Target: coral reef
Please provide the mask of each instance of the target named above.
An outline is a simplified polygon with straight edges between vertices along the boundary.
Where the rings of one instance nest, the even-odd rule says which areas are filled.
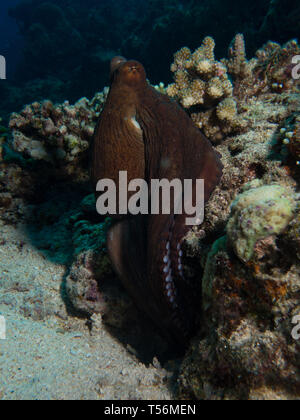
[[[268,185],[257,188],[252,188],[238,196],[232,204],[232,210],[230,218],[227,225],[227,234],[229,243],[233,248],[237,256],[243,261],[249,261],[254,251],[254,246],[258,241],[268,237],[282,233],[294,216],[294,212],[296,204],[292,194],[287,191],[287,189],[277,185]]]
[[[28,209],[25,204],[32,204],[43,200],[44,195],[49,189],[49,185],[69,184],[69,190],[85,190],[86,195],[89,191],[89,154],[88,150],[95,125],[104,103],[107,92],[107,88],[102,92],[97,94],[90,100],[83,98],[73,105],[66,101],[62,104],[54,104],[48,100],[27,105],[21,112],[12,114],[8,128],[2,128],[0,147],[0,215],[6,221],[16,223],[27,217]]]
[[[300,391],[299,359],[300,342],[293,339],[291,335],[293,317],[299,314],[300,287],[299,282],[299,264],[295,259],[295,254],[289,244],[271,242],[265,243],[264,264],[258,265],[246,265],[233,259],[228,252],[225,238],[221,238],[214,244],[207,260],[204,280],[203,300],[204,314],[203,320],[207,332],[194,341],[184,361],[180,378],[181,396],[203,399],[298,399]]]
[[[228,52],[228,59],[221,60],[227,69],[228,73],[233,81],[234,88],[233,89],[233,95],[238,101],[242,101],[258,93],[261,88],[261,83],[256,80],[253,71],[256,64],[256,58],[248,61],[246,57],[246,51],[245,42],[243,34],[237,34],[230,45]]]
[[[2,154],[3,150],[3,146],[7,139],[9,132],[8,128],[4,126],[0,125],[0,161],[1,161],[3,157]],[[2,120],[0,117],[0,124]]]
[[[186,236],[185,251],[185,264],[193,260],[194,278],[203,270],[202,287],[202,329],[194,340],[183,362],[179,379],[179,394],[181,398],[222,399],[298,399],[300,394],[299,357],[300,343],[291,337],[293,317],[299,313],[300,289],[299,230],[299,197],[297,193],[297,182],[280,153],[274,153],[278,134],[295,110],[294,94],[269,93],[249,98],[245,119],[251,122],[248,133],[228,137],[216,148],[222,155],[224,175],[214,195],[206,207],[205,220],[199,229],[194,229]]]
[[[255,66],[254,71],[257,79],[261,81],[262,89],[263,92],[269,91],[273,92],[294,91],[298,90],[299,92],[300,83],[298,79],[293,78],[292,71],[295,66],[292,61],[293,57],[300,55],[300,48],[296,40],[292,40],[281,46],[280,44],[270,41],[259,50],[257,52],[257,62]]]
[[[274,85],[290,70],[289,59],[298,49],[294,41],[282,47],[267,44],[253,60],[247,60],[243,36],[239,35],[233,40],[227,60],[218,61],[214,58],[212,39],[208,38],[196,54],[185,48],[177,55],[173,67],[180,81],[188,81],[189,90],[194,84],[205,88],[199,95],[192,91],[187,110],[195,120],[202,121],[202,127],[216,144],[215,148],[222,156],[224,175],[206,206],[204,224],[189,231],[182,246],[182,263],[185,276],[202,294],[197,317],[201,315],[201,329],[193,340],[180,369],[178,397],[208,399],[299,399],[300,393],[300,343],[291,336],[293,316],[299,315],[300,288],[299,137],[299,82],[283,79],[282,87]],[[99,219],[95,212],[89,188],[85,182],[88,178],[87,148],[95,122],[104,102],[106,91],[89,101],[84,99],[72,106],[67,103],[55,105],[48,101],[29,105],[20,113],[11,117],[11,135],[6,128],[1,129],[0,188],[0,214],[3,221],[18,223],[30,213],[36,230],[30,232],[30,239],[46,258],[71,267],[64,279],[62,295],[71,302],[73,311],[89,315],[99,311],[108,326],[127,342],[126,329],[130,327],[132,342],[136,340],[143,328],[136,320],[138,316],[124,291],[116,283],[106,254],[105,234],[109,221]],[[33,294],[24,295],[23,313],[38,319],[54,314],[43,308],[43,291],[41,287]],[[60,205],[71,191],[76,191],[75,204],[69,207]],[[237,118],[242,124],[235,130],[227,121]],[[65,308],[60,307],[59,316],[66,316]],[[212,64],[211,74],[203,72],[208,67]],[[164,92],[164,85],[158,85],[158,90]],[[180,93],[185,90],[175,90],[181,100]],[[65,187],[58,197],[58,189]],[[201,75],[195,64],[200,64]],[[223,71],[214,74],[216,68]],[[66,259],[60,260],[62,252]]]
[[[93,135],[95,125],[105,100],[105,94],[97,94],[90,102],[87,98],[83,98],[74,105],[70,105],[67,101],[61,105],[55,105],[50,101],[45,101],[41,103],[36,102],[25,107],[20,114],[13,113],[10,119],[9,126],[12,132],[12,138],[11,147],[14,151],[19,153],[26,159],[31,159],[37,161],[44,161],[57,168],[66,175],[79,179],[84,175],[76,172],[82,170],[83,162],[87,160],[87,153],[91,139]]]
[[[92,222],[96,215],[96,206],[94,194],[83,199],[77,212],[70,217],[70,221],[72,228],[73,261],[69,274],[66,279],[66,292],[74,308],[79,311],[91,315],[94,313],[105,313],[106,306],[105,302],[107,299],[103,290],[103,283],[112,277],[112,267],[106,251],[106,234],[111,221],[108,219],[100,223]]]
[[[244,36],[238,33],[233,40],[228,52],[228,59],[223,59],[219,62],[215,60],[214,52],[215,44],[211,37],[206,37],[200,47],[192,54],[186,46],[175,54],[171,69],[174,73],[175,82],[167,87],[167,93],[172,97],[176,98],[189,113],[196,124],[212,142],[218,143],[227,136],[241,133],[248,129],[248,124],[243,115],[247,109],[249,99],[263,94],[288,92],[287,93],[299,92],[300,87],[299,80],[292,78],[293,67],[292,58],[300,53],[300,48],[296,41],[290,41],[283,46],[270,42],[256,52],[257,57],[247,61]]]
[[[296,112],[292,112],[280,127],[276,136],[276,146],[277,152],[281,153],[285,162],[294,172],[294,173],[299,172],[300,160],[300,115],[298,111]],[[299,97],[298,105],[300,106],[300,99]]]
[[[294,124],[294,128],[293,135],[289,137],[289,150],[291,154],[295,157],[296,163],[298,165],[300,165],[300,117],[299,115],[295,117]]]
[[[167,91],[168,95],[177,99],[186,108],[190,108],[197,105],[201,106],[201,111],[196,113],[191,113],[192,118],[198,127],[203,130],[204,134],[213,141],[221,140],[224,136],[234,132],[240,131],[245,126],[238,115],[236,102],[233,97],[233,87],[228,77],[226,68],[222,63],[215,60],[214,50],[215,46],[214,40],[210,37],[206,37],[203,41],[202,45],[192,54],[190,50],[186,47],[177,52],[174,57],[174,62],[170,68],[174,73],[175,83],[168,86]]]
[[[299,355],[300,343],[291,337],[293,317],[299,313],[300,284],[299,279],[299,243],[298,248],[294,246],[295,240],[299,241],[299,205],[296,217],[284,231],[278,228],[277,235],[271,235],[258,239],[248,261],[237,259],[231,254],[227,236],[219,238],[212,246],[206,260],[203,282],[203,320],[205,327],[203,333],[192,345],[183,365],[181,379],[182,393],[188,392],[195,397],[202,399],[288,399],[299,398],[300,386],[299,365],[300,361]],[[276,186],[265,186],[258,188],[254,188],[242,194],[235,205],[243,205],[247,199],[253,200],[253,195],[259,196],[265,194],[267,198],[279,194],[284,188]],[[239,227],[250,234],[254,231],[251,226]],[[281,211],[289,211],[291,203],[286,202]],[[265,224],[269,223],[269,216],[268,212],[262,217],[266,217]],[[273,216],[275,223],[281,220],[281,212],[277,221]]]

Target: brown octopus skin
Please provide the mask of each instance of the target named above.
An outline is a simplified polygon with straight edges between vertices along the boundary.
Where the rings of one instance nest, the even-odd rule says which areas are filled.
[[[92,148],[92,180],[95,187],[99,179],[108,178],[113,179],[118,184],[119,171],[128,171],[128,181],[137,178],[145,179],[150,186],[150,179],[204,179],[206,202],[222,176],[222,163],[210,143],[195,126],[184,110],[166,96],[158,92],[148,84],[143,66],[138,61],[127,61],[122,57],[115,57],[111,63],[111,86],[107,101],[96,128]],[[110,257],[117,272],[138,306],[147,313],[169,339],[174,340],[183,346],[194,327],[187,290],[188,286],[183,276],[181,258],[181,241],[191,226],[185,224],[186,214],[176,215],[172,206],[170,214],[123,216],[116,216],[117,221],[108,234],[108,246]],[[188,291],[193,295],[193,290]]]

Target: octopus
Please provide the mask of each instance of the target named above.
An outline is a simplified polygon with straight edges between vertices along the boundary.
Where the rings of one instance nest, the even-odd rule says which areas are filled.
[[[96,127],[92,147],[92,162],[91,177],[95,188],[100,179],[112,179],[118,190],[119,171],[127,171],[128,182],[135,179],[142,179],[149,183],[152,179],[182,180],[204,179],[204,201],[206,202],[219,182],[222,174],[222,166],[219,154],[216,153],[208,139],[201,133],[184,110],[167,96],[157,91],[148,83],[143,65],[135,60],[127,60],[123,57],[116,57],[111,60],[110,71],[110,91]],[[187,213],[176,214],[174,201],[168,213],[125,215],[118,212],[112,215],[114,222],[108,233],[107,240],[107,248],[114,267],[121,280],[138,307],[147,314],[170,341],[184,346],[195,329],[195,311],[199,310],[199,301],[191,284],[185,278],[183,267],[183,251],[182,246],[184,237],[191,228],[186,222]],[[193,201],[195,194],[195,187],[193,183]],[[151,202],[151,190],[147,196]]]

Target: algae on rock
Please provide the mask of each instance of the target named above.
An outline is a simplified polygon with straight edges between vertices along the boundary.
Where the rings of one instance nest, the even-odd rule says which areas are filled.
[[[240,194],[232,204],[232,213],[227,225],[227,231],[228,239],[236,254],[242,261],[249,261],[253,253],[254,247],[257,241],[272,235],[278,235],[285,229],[293,217],[296,204],[292,194],[280,185],[266,185],[258,188],[254,188]]]

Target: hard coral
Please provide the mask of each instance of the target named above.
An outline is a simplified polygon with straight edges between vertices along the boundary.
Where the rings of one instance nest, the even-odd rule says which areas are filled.
[[[228,53],[228,59],[221,60],[226,67],[231,78],[232,78],[234,87],[233,94],[239,101],[246,99],[250,96],[252,96],[261,89],[261,84],[255,78],[253,73],[253,69],[256,63],[255,59],[248,61],[246,57],[246,51],[245,42],[243,34],[237,34],[233,40],[230,46]]]
[[[0,202],[0,213],[2,218],[9,222],[15,223],[28,216],[25,203],[30,204],[42,199],[43,195],[49,190],[49,185],[57,184],[62,180],[69,184],[69,190],[85,188],[89,180],[88,161],[88,148],[93,135],[93,131],[106,97],[107,89],[100,93],[98,93],[90,100],[83,98],[74,105],[70,105],[66,100],[63,104],[54,104],[50,101],[36,102],[26,106],[20,113],[12,113],[9,125],[11,130],[6,130],[0,142],[0,195],[4,194]]]
[[[95,125],[105,99],[105,95],[102,93],[98,94],[90,101],[87,98],[83,98],[74,105],[70,105],[68,101],[60,105],[55,105],[50,101],[47,100],[41,103],[36,102],[25,107],[20,114],[13,113],[9,122],[9,126],[12,131],[12,140],[10,146],[15,152],[21,153],[24,158],[44,162],[55,168],[60,168],[59,170],[66,175],[71,175],[84,176],[81,170],[81,174],[78,169],[82,169],[82,165],[87,156],[89,144],[92,138]]]
[[[216,61],[214,53],[215,43],[211,37],[206,37],[200,47],[193,53],[186,47],[175,54],[173,63],[171,69],[174,73],[175,83],[170,85],[167,89],[167,93],[172,97],[175,97],[184,107],[189,109],[194,106],[200,106],[200,112],[191,112],[191,117],[199,128],[203,130],[207,137],[216,142],[220,140],[227,134],[241,130],[243,127],[243,123],[239,117],[236,102],[233,96],[233,86],[228,76],[226,67],[220,62]]]
[[[174,73],[175,82],[167,88],[168,95],[177,99],[189,113],[196,124],[212,142],[218,143],[229,135],[236,135],[249,128],[243,114],[247,109],[249,100],[260,95],[284,92],[288,93],[299,92],[299,81],[292,77],[292,71],[295,65],[292,64],[292,58],[300,53],[299,46],[295,40],[290,41],[282,47],[278,44],[270,42],[257,52],[257,57],[250,60],[246,58],[245,42],[242,34],[237,34],[234,39],[229,49],[228,59],[216,60],[214,54],[214,40],[210,37],[205,38],[201,46],[193,54],[186,46],[174,55],[174,62],[170,68]]]
[[[280,44],[270,41],[257,51],[257,63],[254,69],[254,73],[257,79],[262,83],[264,92],[270,92],[299,91],[300,85],[300,81],[292,77],[292,72],[295,65],[292,61],[293,57],[300,55],[300,48],[296,40],[291,40],[281,47]]]
[[[291,128],[289,131],[285,132],[286,136],[285,134],[284,144],[287,145],[288,149],[290,153],[297,165],[300,165],[300,115],[298,114],[299,115],[294,115],[291,122]]]
[[[204,332],[193,343],[183,363],[179,380],[180,396],[184,398],[213,399],[298,399],[300,390],[299,359],[300,342],[291,338],[292,325],[291,320],[300,313],[298,304],[300,295],[299,272],[292,248],[284,241],[271,248],[264,267],[245,264],[232,258],[228,249],[226,237],[222,237],[214,244],[207,259],[203,281],[203,314]]]
[[[284,163],[289,169],[295,178],[299,180],[300,168],[300,115],[298,110],[295,112],[292,111],[281,125],[275,136],[274,148],[274,152],[280,153],[281,156]],[[300,96],[299,94],[298,107],[300,104]]]
[[[291,118],[298,109],[294,93],[267,93],[247,98],[244,117],[249,123],[248,132],[227,138],[215,148],[222,154],[223,176],[218,187],[206,206],[205,219],[199,231],[195,230],[186,238],[187,256],[193,256],[193,265],[198,261],[197,281],[202,284],[201,321],[202,329],[193,341],[182,365],[179,380],[179,398],[215,399],[298,399],[300,394],[300,342],[292,339],[292,318],[299,313],[300,285],[299,210],[294,203],[299,199],[296,193],[297,183],[288,167],[284,165],[280,154],[273,155],[274,140],[281,127],[287,127],[283,137],[293,129],[288,123],[294,124],[295,117]],[[225,235],[226,227],[231,222],[230,232]],[[274,230],[270,231],[267,226],[272,226]],[[256,204],[261,207],[256,211]],[[236,207],[231,210],[232,203]]]

